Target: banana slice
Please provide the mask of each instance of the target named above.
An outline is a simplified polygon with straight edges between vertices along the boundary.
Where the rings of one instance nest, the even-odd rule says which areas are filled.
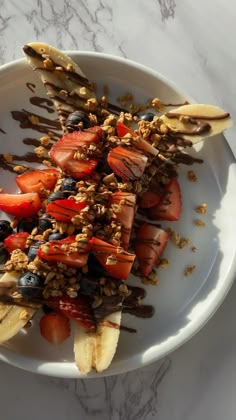
[[[94,366],[97,372],[101,372],[108,368],[114,357],[116,350],[119,338],[120,333],[121,311],[112,314],[106,317],[104,321],[98,326],[96,337],[96,342],[94,358]]]
[[[76,364],[78,368],[83,375],[88,374],[94,367],[99,372],[101,372],[108,368],[115,354],[120,334],[121,311],[108,315],[98,326],[96,333],[88,333],[84,328],[77,324],[76,323],[75,330],[74,351]]]
[[[39,74],[49,96],[52,100],[58,113],[62,128],[66,131],[65,126],[65,122],[68,115],[77,110],[85,110],[88,112],[86,105],[87,99],[95,98],[95,94],[89,81],[76,63],[67,55],[55,48],[45,43],[35,42],[27,44],[23,48],[23,50],[29,63]]]
[[[191,141],[194,144],[214,135],[222,133],[226,129],[231,127],[233,123],[229,114],[219,107],[202,104],[192,104],[188,105],[184,105],[169,112],[161,116],[161,118],[165,124],[170,126],[184,138]]]
[[[18,333],[23,326],[30,320],[36,311],[38,307],[30,307],[20,306],[2,303],[0,303],[0,344],[8,340]],[[20,274],[16,272],[9,272],[11,273],[6,273],[1,277],[0,282],[0,288],[2,283],[5,287],[13,286],[12,291],[14,290],[14,285],[17,281],[20,276]]]

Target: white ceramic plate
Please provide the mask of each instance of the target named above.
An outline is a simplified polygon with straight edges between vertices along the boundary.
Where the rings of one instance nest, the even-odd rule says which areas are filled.
[[[117,352],[111,366],[103,375],[117,374],[137,368],[161,358],[178,347],[197,332],[212,315],[222,302],[233,283],[235,271],[235,253],[236,249],[234,228],[235,224],[236,204],[235,194],[236,188],[236,171],[234,158],[223,136],[217,136],[196,147],[195,153],[204,159],[204,165],[194,164],[194,169],[199,179],[197,183],[192,183],[187,180],[187,167],[182,167],[180,181],[183,197],[183,210],[181,220],[171,225],[183,236],[190,238],[190,245],[187,249],[179,250],[170,243],[165,253],[170,262],[170,267],[160,272],[160,279],[158,287],[148,286],[145,303],[155,305],[155,315],[150,319],[140,319],[127,315],[123,315],[123,324],[137,329],[137,333],[133,334],[122,331]],[[158,96],[163,102],[180,103],[189,98],[172,84],[157,73],[143,66],[127,60],[102,54],[83,52],[79,53],[71,52],[71,56],[77,61],[87,76],[101,86],[108,85],[113,98],[128,91],[132,91],[137,102],[143,102],[148,98]],[[22,155],[31,149],[21,143],[23,138],[39,138],[42,134],[32,130],[20,128],[18,122],[12,119],[11,111],[24,109],[51,118],[57,117],[31,104],[29,99],[33,96],[45,97],[44,89],[40,81],[23,59],[1,67],[0,72],[0,127],[6,134],[0,133],[0,152]],[[40,336],[36,318],[33,328],[22,332],[0,348],[0,359],[18,367],[39,373],[61,377],[79,377],[80,375],[74,364],[72,339],[58,348],[50,345]],[[194,227],[193,220],[198,216],[193,209],[202,202],[208,203],[209,213],[201,218],[207,223],[205,228]],[[14,175],[1,169],[1,186],[7,192],[16,192]],[[183,273],[186,266],[196,264],[196,269],[190,277],[185,277]],[[28,81],[35,85],[33,94],[26,85]],[[191,246],[196,246],[197,252],[191,252]],[[138,280],[132,279],[135,284],[139,284]],[[99,376],[95,373],[89,376]]]

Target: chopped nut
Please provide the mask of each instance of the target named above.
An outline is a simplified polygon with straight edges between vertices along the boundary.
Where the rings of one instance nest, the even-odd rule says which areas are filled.
[[[34,151],[39,158],[43,158],[45,156],[46,150],[44,147],[40,146],[39,146],[35,148]]]
[[[50,58],[46,58],[43,62],[43,64],[45,68],[52,69],[54,67],[53,62]]]
[[[28,117],[31,123],[35,125],[39,123],[39,118],[35,115],[31,115]]]
[[[48,136],[44,136],[40,138],[40,142],[42,146],[47,146],[48,145],[50,141],[50,137]]]
[[[199,227],[204,227],[205,226],[205,222],[200,219],[195,219],[194,222],[195,225]]]
[[[200,205],[196,207],[195,211],[200,214],[206,214],[208,209],[207,204],[205,203],[204,203],[200,204]]]
[[[198,179],[196,175],[193,170],[189,170],[187,173],[187,176],[190,182],[197,182]]]
[[[7,153],[3,154],[3,156],[4,160],[8,163],[12,163],[13,161],[13,156],[11,154]]]
[[[189,239],[187,238],[183,238],[185,237],[181,238],[180,239],[178,244],[178,248],[182,249],[186,247],[186,245],[187,247],[189,243]]]
[[[29,312],[28,312],[25,310],[23,310],[20,314],[19,319],[22,320],[28,320],[30,316]]]
[[[18,173],[22,173],[26,171],[27,169],[27,167],[22,165],[17,165],[13,168],[14,172]]]
[[[190,265],[186,267],[184,271],[184,275],[187,276],[191,275],[196,268],[196,265]]]
[[[190,248],[192,249],[191,250],[192,252],[196,252],[197,250],[198,249],[194,246]]]
[[[162,260],[161,258],[157,264],[156,263],[157,268],[165,268],[169,266],[169,262],[168,259],[164,258],[162,258]]]

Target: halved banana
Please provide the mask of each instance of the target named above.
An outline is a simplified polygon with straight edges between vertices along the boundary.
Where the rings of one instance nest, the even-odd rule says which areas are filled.
[[[0,345],[17,334],[20,330],[32,317],[37,310],[38,306],[32,307],[19,306],[0,302]],[[7,289],[10,286],[14,286],[9,290],[14,291],[17,281],[20,276],[20,274],[16,272],[7,272],[1,277],[0,282],[0,288],[2,283]]]
[[[179,132],[182,137],[188,140],[191,140],[193,144],[194,144],[214,135],[222,133],[224,130],[231,127],[233,123],[230,115],[220,108],[215,106],[203,104],[190,104],[188,105],[184,105],[173,110],[161,116],[161,118],[165,124],[171,126],[175,131]],[[207,130],[206,124],[210,124],[210,128]],[[199,136],[198,134],[193,131],[199,130]],[[190,120],[188,123],[188,116]],[[173,114],[173,117],[170,115]]]
[[[115,354],[120,334],[121,310],[105,317],[103,321],[98,325],[96,333],[90,333],[86,331],[87,330],[76,323],[75,330],[74,351],[76,364],[82,374],[87,375],[94,367],[97,372],[101,372],[108,368]]]
[[[62,127],[65,131],[65,123],[67,116],[76,110],[84,110],[88,111],[85,106],[87,99],[95,98],[95,94],[91,85],[91,84],[77,64],[68,56],[59,50],[45,43],[35,42],[27,44],[22,48],[30,65],[38,72],[45,87],[48,95],[53,101],[59,117]]]

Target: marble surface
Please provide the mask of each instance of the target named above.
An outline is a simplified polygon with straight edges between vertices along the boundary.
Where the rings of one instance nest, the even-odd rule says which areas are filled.
[[[234,98],[236,91],[236,58],[235,49],[236,27],[236,9],[234,0],[197,0],[134,0],[130,3],[126,0],[64,0],[35,1],[0,0],[0,64],[22,57],[21,47],[24,43],[38,39],[47,42],[64,49],[79,49],[111,53],[138,61],[157,70],[175,82],[199,101],[224,106],[236,119],[236,104]],[[205,327],[185,345],[163,360],[133,372],[103,379],[87,380],[65,380],[38,376],[0,363],[1,380],[0,385],[1,417],[5,420],[78,419],[147,420],[151,419],[172,420],[234,420],[236,416],[235,388],[236,384],[236,330],[232,321],[236,316],[236,284],[218,311]],[[234,153],[236,149],[233,128],[226,135]]]

